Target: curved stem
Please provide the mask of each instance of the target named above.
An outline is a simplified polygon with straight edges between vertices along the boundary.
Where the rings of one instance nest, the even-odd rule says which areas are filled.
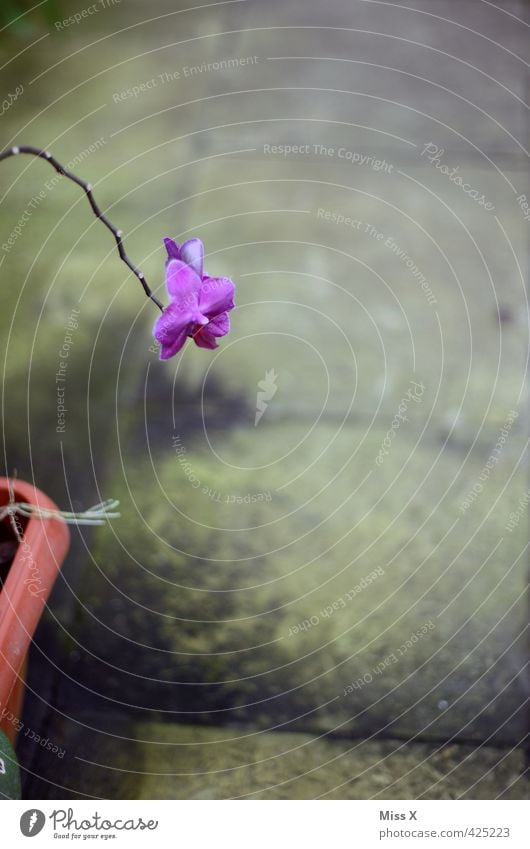
[[[0,161],[19,154],[29,154],[45,160],[54,168],[56,172],[80,186],[85,192],[91,207],[96,217],[110,230],[114,237],[120,257],[138,279],[142,286],[147,297],[152,300],[162,312],[164,308],[162,304],[151,291],[142,272],[134,265],[127,255],[123,246],[122,237],[122,231],[116,229],[101,211],[94,198],[91,184],[84,181],[66,169],[47,151],[31,146],[15,146],[0,152]]]

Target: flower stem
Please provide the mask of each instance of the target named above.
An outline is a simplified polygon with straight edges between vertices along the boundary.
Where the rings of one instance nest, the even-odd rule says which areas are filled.
[[[110,230],[114,237],[120,257],[138,279],[142,286],[147,297],[153,301],[162,312],[164,307],[152,292],[145,279],[144,275],[132,262],[127,255],[123,246],[122,237],[122,231],[116,229],[100,209],[94,198],[91,185],[63,167],[49,152],[32,146],[15,146],[0,152],[0,161],[19,154],[25,154],[32,155],[45,160],[54,168],[56,172],[75,183],[84,190],[95,216]]]

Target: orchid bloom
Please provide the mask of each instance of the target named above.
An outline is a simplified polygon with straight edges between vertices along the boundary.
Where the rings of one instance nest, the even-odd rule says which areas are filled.
[[[187,338],[191,337],[199,347],[213,349],[217,347],[217,338],[226,335],[231,328],[228,313],[234,306],[233,298],[235,287],[233,282],[228,278],[213,278],[203,273],[203,244],[198,238],[192,239],[179,246],[171,239],[166,237],[164,241],[168,256],[166,263],[166,287],[171,301],[154,324],[153,336],[160,344],[160,360],[167,360],[181,350]]]

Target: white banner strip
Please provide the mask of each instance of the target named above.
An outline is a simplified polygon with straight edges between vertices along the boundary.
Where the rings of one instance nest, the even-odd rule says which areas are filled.
[[[530,845],[528,830],[529,804],[525,801],[162,801],[48,801],[6,802],[0,811],[1,845],[7,847],[42,847],[78,844],[145,847],[184,846],[194,849],[282,849],[286,847],[317,849],[334,844],[345,849],[398,846],[403,847],[488,847],[524,849]],[[35,837],[35,844],[27,843]]]

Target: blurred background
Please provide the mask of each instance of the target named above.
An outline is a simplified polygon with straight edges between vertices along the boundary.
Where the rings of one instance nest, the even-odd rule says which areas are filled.
[[[195,6],[169,0],[23,3],[1,3],[2,146],[37,144],[92,184],[99,205],[124,234],[125,248],[165,304],[163,237],[203,239],[209,275],[233,277],[237,288],[231,333],[214,353],[189,344],[178,357],[161,363],[150,333],[158,312],[118,256],[111,236],[94,217],[82,192],[36,158],[16,157],[1,163],[3,472],[31,481],[65,509],[84,509],[107,497],[121,500],[121,517],[98,529],[73,528],[72,546],[32,646],[23,721],[63,749],[62,758],[21,734],[18,747],[25,798],[523,798],[527,712],[528,422],[526,380],[529,328],[526,283],[528,248],[528,3],[443,0],[394,4],[377,0],[230,0]],[[56,376],[67,341],[64,420],[58,421]],[[25,210],[23,233],[7,242]]]

